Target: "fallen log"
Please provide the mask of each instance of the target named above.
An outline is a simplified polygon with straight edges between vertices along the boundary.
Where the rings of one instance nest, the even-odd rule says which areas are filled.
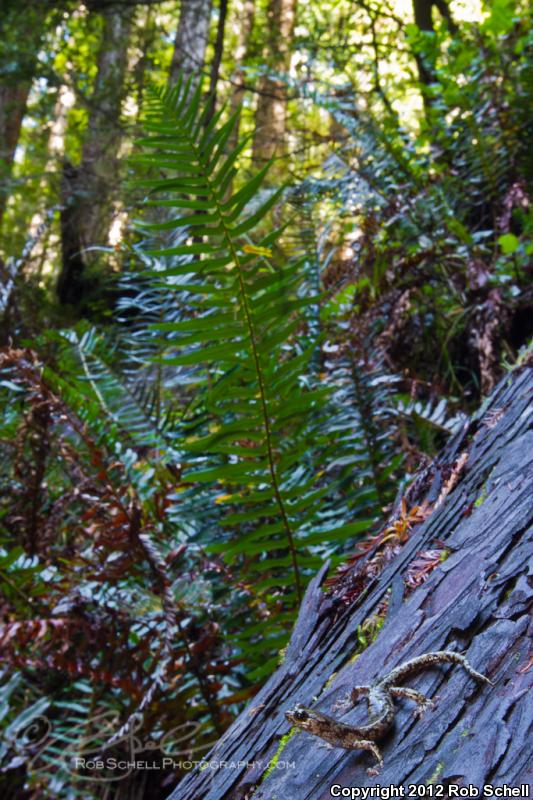
[[[283,663],[207,756],[202,767],[185,776],[168,800],[323,800],[334,796],[388,798],[391,785],[404,797],[477,797],[487,785],[514,788],[523,798],[532,781],[530,753],[533,700],[527,693],[533,674],[531,643],[531,476],[533,472],[533,434],[530,421],[533,369],[524,365],[505,377],[479,411],[449,443],[431,466],[420,473],[393,512],[395,520],[418,514],[419,522],[403,538],[389,534],[361,557],[353,560],[324,591],[327,563],[309,585]],[[345,713],[331,711],[353,686],[372,683],[405,661],[428,652],[445,650],[464,653],[475,670],[491,678],[493,687],[475,681],[461,666],[437,664],[408,679],[405,684],[434,700],[435,706],[418,720],[411,700],[398,698],[393,728],[378,742],[385,764],[376,777],[366,773],[376,759],[365,750],[324,749],[321,738],[292,728],[285,715],[297,702],[356,726],[368,721],[364,701]],[[363,789],[375,787],[374,793],[363,795]]]

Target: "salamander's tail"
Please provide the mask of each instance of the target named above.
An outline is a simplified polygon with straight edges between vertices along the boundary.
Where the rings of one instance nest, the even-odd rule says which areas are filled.
[[[485,683],[491,686],[495,684],[487,677],[474,669],[467,659],[465,655],[451,651],[441,651],[443,656],[446,656],[446,660],[462,665],[467,673],[474,679]]]
[[[469,663],[465,656],[460,656],[462,665],[468,673],[472,677],[477,680],[485,683],[491,686],[494,686],[494,683],[487,677],[481,673],[476,671]]]

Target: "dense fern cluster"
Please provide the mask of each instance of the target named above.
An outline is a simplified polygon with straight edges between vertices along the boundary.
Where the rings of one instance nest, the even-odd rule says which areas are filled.
[[[165,193],[164,207],[179,209],[180,215],[160,223],[143,224],[152,232],[186,227],[191,235],[186,244],[154,250],[150,255],[165,259],[178,255],[190,258],[186,263],[150,273],[185,298],[186,316],[178,322],[161,320],[150,327],[166,337],[161,363],[175,367],[206,364],[197,374],[196,405],[181,421],[183,436],[180,446],[185,467],[183,478],[187,483],[212,487],[211,503],[221,508],[220,533],[198,531],[198,538],[210,541],[208,552],[220,553],[250,581],[271,616],[272,664],[278,647],[285,642],[297,599],[301,599],[306,578],[317,565],[317,548],[342,541],[356,530],[345,514],[330,508],[326,499],[335,493],[330,478],[320,469],[335,438],[335,427],[324,425],[332,393],[313,376],[311,361],[317,345],[312,311],[320,298],[311,294],[306,279],[305,256],[279,261],[275,249],[282,230],[264,232],[266,215],[279,199],[279,192],[269,193],[249,210],[265,176],[266,168],[230,195],[227,191],[235,176],[235,164],[241,148],[225,156],[221,155],[232,130],[232,118],[217,130],[215,120],[204,126],[199,90],[190,98],[187,85],[182,85],[153,99],[145,125],[153,135],[140,143],[154,152],[136,159],[178,172],[178,177],[141,183],[153,191]],[[265,643],[247,644],[250,628],[243,626],[237,644],[258,660],[253,675],[266,674],[272,665],[265,661]],[[187,274],[186,283],[174,283],[176,275]],[[187,152],[188,156],[186,171],[181,168]]]
[[[94,680],[100,687],[91,704],[76,703],[88,725],[92,707],[115,716],[118,724],[139,714],[152,731],[163,733],[178,722],[199,721],[195,744],[227,724],[228,708],[249,696],[276,664],[287,639],[307,580],[327,555],[338,561],[347,541],[371,527],[392,490],[391,465],[373,421],[382,411],[369,383],[362,381],[352,397],[341,367],[321,360],[320,255],[272,228],[268,212],[280,201],[280,192],[260,191],[267,169],[230,192],[241,147],[224,153],[234,120],[220,124],[220,114],[207,125],[200,87],[193,94],[185,82],[172,91],[154,92],[145,124],[150,135],[140,142],[147,152],[133,160],[164,175],[138,182],[149,194],[140,228],[146,244],[131,249],[141,268],[122,277],[123,297],[117,307],[118,327],[98,329],[85,324],[41,337],[40,346],[53,352],[42,372],[36,356],[5,352],[3,391],[18,398],[9,424],[20,444],[24,470],[9,456],[4,480],[20,484],[20,497],[35,496],[18,538],[35,555],[31,591],[38,599],[27,607],[17,599],[26,592],[27,564],[6,540],[4,555],[14,588],[9,601],[26,622],[15,637],[8,624],[3,633],[10,663],[17,668],[26,660],[57,675],[56,689],[28,673],[18,679],[32,696],[45,695],[47,716],[65,735],[72,720],[60,705],[73,679],[83,694]],[[57,787],[73,781],[61,760],[46,756],[46,774]],[[13,697],[12,730],[19,730],[32,716],[18,706],[9,681],[3,695]],[[112,654],[103,642],[116,637],[121,659],[111,668]],[[95,631],[80,644],[78,634],[91,619]],[[42,581],[52,573],[64,600]],[[45,474],[54,488],[34,495]],[[165,208],[164,221],[153,222],[153,206]],[[66,643],[61,657],[53,652],[60,635]],[[21,511],[15,508],[5,517],[8,527]],[[155,245],[159,234],[172,237],[166,246]],[[114,744],[111,734],[97,741],[104,748]],[[163,698],[169,715],[154,711]],[[37,716],[42,703],[30,707]]]
[[[412,47],[433,66],[435,80],[426,88],[426,114],[415,133],[402,126],[396,113],[379,102],[364,105],[351,92],[336,93],[301,86],[301,95],[331,113],[342,136],[335,155],[328,155],[323,175],[303,182],[314,203],[314,218],[324,217],[324,208],[335,209],[338,219],[329,242],[349,241],[327,267],[323,280],[342,302],[351,306],[353,323],[364,341],[369,336],[394,372],[409,372],[427,402],[450,394],[476,400],[491,389],[498,375],[501,356],[526,344],[533,331],[527,319],[531,301],[530,274],[533,245],[529,191],[531,166],[527,132],[532,124],[525,109],[531,106],[531,28],[494,8],[482,27],[464,24],[460,38],[450,40],[445,26],[429,37],[413,32]]]

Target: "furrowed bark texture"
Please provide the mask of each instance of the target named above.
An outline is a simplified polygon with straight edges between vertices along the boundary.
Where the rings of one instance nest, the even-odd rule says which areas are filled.
[[[211,16],[212,0],[183,0],[180,11],[180,15],[174,45],[174,50],[169,72],[169,83],[174,85],[182,74],[186,79],[192,76],[192,86],[196,86],[204,68],[205,54],[209,36],[209,28]]]
[[[98,59],[98,71],[91,99],[91,108],[86,136],[83,147],[78,186],[79,219],[83,246],[106,245],[111,221],[111,211],[119,182],[119,161],[118,156],[122,135],[120,116],[126,76],[128,43],[133,15],[133,8],[117,8],[105,13],[102,39]]]
[[[106,246],[113,217],[113,211],[120,182],[120,168],[119,151],[122,138],[122,128],[120,118],[126,80],[128,43],[134,11],[134,7],[111,7],[103,13],[103,29],[98,58],[98,69],[90,101],[90,115],[83,145],[81,163],[76,167],[65,160],[62,169],[61,192],[61,228],[62,264],[57,283],[57,295],[62,304],[83,304],[86,290],[85,268],[98,257],[98,251],[90,250],[95,246]]]
[[[435,783],[482,787],[485,783],[518,785],[531,782],[530,752],[533,700],[526,692],[532,681],[531,642],[531,475],[533,471],[533,435],[530,422],[533,369],[525,365],[504,378],[473,419],[452,439],[432,465],[420,474],[405,495],[408,510],[426,499],[436,506],[425,522],[414,528],[406,542],[350,606],[343,601],[357,583],[366,559],[375,557],[373,550],[354,565],[327,594],[321,590],[327,564],[308,587],[284,662],[205,759],[226,766],[190,772],[168,800],[275,800],[327,800],[332,783],[362,787]],[[367,752],[320,748],[321,740],[301,731],[292,737],[278,756],[278,764],[266,778],[264,774],[289,726],[283,712],[299,702],[357,725],[367,718],[364,702],[344,715],[331,708],[354,685],[367,684],[418,654],[449,648],[465,653],[473,667],[493,680],[494,688],[476,682],[459,666],[444,665],[430,669],[404,682],[433,699],[437,705],[418,720],[412,702],[398,699],[394,729],[379,743],[385,763],[378,777],[368,777],[366,770],[374,761]],[[450,556],[434,568],[424,583],[406,594],[404,579],[418,554],[434,547],[436,540],[447,548]],[[386,620],[376,639],[353,661],[358,629],[389,598]]]
[[[287,89],[284,81],[265,74],[260,80],[255,122],[256,127],[253,143],[253,159],[261,167],[274,156],[283,154],[285,147],[285,138],[287,123]],[[267,16],[268,24],[267,45],[264,51],[264,58],[269,67],[279,73],[288,73],[290,67],[291,49],[294,33],[297,5],[296,0],[269,0]]]
[[[237,120],[228,143],[228,152],[237,146],[239,138],[240,110],[241,106],[244,101],[246,74],[244,68],[245,60],[248,54],[251,34],[253,29],[255,13],[255,0],[241,0],[234,11],[233,27],[237,29],[237,40],[235,50],[235,69],[233,75],[233,90],[230,100],[230,113],[239,113]]]

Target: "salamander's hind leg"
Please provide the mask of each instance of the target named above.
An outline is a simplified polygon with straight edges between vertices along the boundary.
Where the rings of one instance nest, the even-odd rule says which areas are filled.
[[[403,687],[390,687],[389,690],[391,695],[412,700],[417,703],[418,708],[415,713],[418,717],[422,716],[424,712],[431,708],[435,705],[433,701],[415,690]]]
[[[372,752],[376,759],[376,763],[374,766],[367,769],[367,774],[371,776],[379,774],[380,769],[383,767],[383,759],[380,751],[378,747],[374,742],[367,740],[360,740],[354,743],[354,748],[363,749]]]
[[[334,711],[351,709],[356,703],[360,695],[368,695],[371,686],[355,686],[343,699],[337,700],[333,707]]]
[[[344,744],[345,749],[356,749],[367,750],[373,753],[377,762],[375,766],[367,769],[367,775],[377,775],[383,766],[383,759],[380,750],[374,742],[362,739],[360,740],[355,740],[348,744]]]

